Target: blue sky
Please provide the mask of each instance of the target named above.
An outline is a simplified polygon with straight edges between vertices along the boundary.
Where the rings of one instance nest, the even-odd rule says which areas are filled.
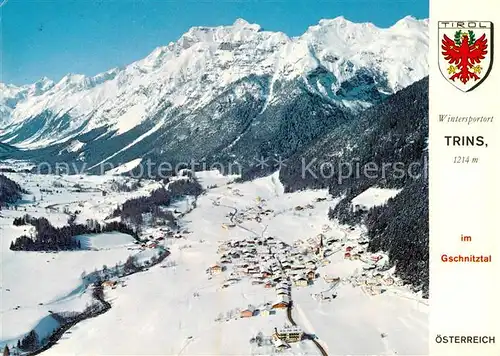
[[[122,66],[144,57],[155,48],[176,40],[192,26],[212,26],[232,24],[236,18],[241,17],[252,23],[257,23],[267,30],[282,31],[291,36],[301,35],[310,25],[317,24],[321,18],[333,18],[341,15],[354,22],[372,22],[378,26],[387,27],[406,15],[411,15],[419,19],[428,17],[429,8],[428,0],[273,0],[216,0],[208,1],[172,0],[168,1],[154,0],[9,0],[0,8],[2,55],[0,59],[2,74],[0,81],[19,85],[33,82],[44,76],[57,80],[68,73],[92,75],[118,66]]]

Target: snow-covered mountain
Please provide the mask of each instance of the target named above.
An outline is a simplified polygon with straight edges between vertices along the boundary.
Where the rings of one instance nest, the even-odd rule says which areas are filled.
[[[41,95],[54,86],[54,82],[45,77],[32,84],[19,87],[12,85],[0,83],[0,127],[2,127],[9,124],[11,119],[13,110],[17,107],[18,103],[26,100],[29,98]]]
[[[80,161],[93,165],[103,162],[123,163],[137,158],[167,156],[175,161],[226,155],[236,160],[246,160],[252,155],[273,152],[286,155],[295,151],[299,146],[311,141],[326,128],[377,102],[427,75],[428,21],[407,17],[385,30],[368,23],[358,24],[339,17],[310,27],[302,36],[291,38],[284,33],[265,31],[258,25],[239,19],[229,26],[209,27],[193,27],[177,41],[156,49],[148,57],[122,68],[113,69],[92,77],[69,74],[56,83],[44,78],[36,83],[20,87],[1,84],[0,113],[0,142],[36,153],[53,147],[59,159]]]

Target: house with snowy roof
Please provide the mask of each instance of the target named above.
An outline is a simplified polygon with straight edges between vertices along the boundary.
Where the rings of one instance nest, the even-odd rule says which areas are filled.
[[[306,274],[306,278],[309,280],[314,280],[316,276],[316,272],[313,270],[309,270]]]
[[[277,300],[272,306],[273,309],[284,309],[288,307],[290,302],[289,296],[283,295],[279,295],[281,296],[278,296]]]
[[[222,272],[223,270],[222,266],[218,264],[216,264],[209,267],[208,272],[211,274],[217,274]]]
[[[292,267],[293,270],[302,270],[306,269],[306,266],[303,264],[293,264]]]
[[[294,280],[294,285],[299,287],[303,287],[308,285],[308,281],[307,278],[302,275],[303,276],[297,276]]]
[[[276,310],[274,308],[273,310],[271,306],[266,306],[260,310],[260,314],[258,315],[267,316],[274,315],[276,314]]]
[[[249,305],[248,307],[240,312],[240,317],[243,318],[250,317],[254,316],[255,310],[256,312],[256,307],[252,305]]]
[[[285,288],[276,288],[276,293],[278,297],[281,296],[288,296],[289,294],[289,290]]]
[[[274,275],[272,278],[272,280],[276,283],[278,283],[282,281],[283,280],[283,276],[280,274],[276,274],[278,275]]]
[[[315,269],[316,269],[316,263],[312,261],[308,261],[305,263],[305,267],[310,270]]]
[[[329,275],[323,275],[323,279],[324,279],[326,283],[331,283],[340,282],[340,277],[336,277]]]
[[[280,287],[284,288],[288,288],[290,287],[290,283],[286,280],[284,280],[282,281],[278,283],[277,282],[277,287],[280,288]]]
[[[270,288],[274,287],[274,285],[271,281],[267,281],[266,283],[265,281],[264,288]]]

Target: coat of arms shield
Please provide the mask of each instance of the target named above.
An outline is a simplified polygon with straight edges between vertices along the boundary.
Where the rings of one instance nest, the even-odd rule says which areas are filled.
[[[488,21],[438,21],[438,32],[440,49],[439,52],[439,67],[441,72],[447,81],[463,92],[468,92],[478,87],[487,77],[491,69],[493,62],[493,23]]]

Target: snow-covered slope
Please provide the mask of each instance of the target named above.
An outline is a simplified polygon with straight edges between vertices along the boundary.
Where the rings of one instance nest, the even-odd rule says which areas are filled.
[[[129,184],[130,180],[122,177],[96,176],[91,177],[75,176],[67,177],[44,175],[33,175],[24,173],[8,175],[31,193],[23,196],[18,209],[3,208],[0,212],[0,262],[1,266],[0,281],[0,349],[7,343],[12,346],[31,329],[35,329],[41,341],[60,325],[51,315],[58,312],[83,311],[91,300],[91,291],[85,289],[85,284],[81,277],[82,273],[89,274],[105,265],[112,266],[130,256],[139,253],[132,237],[128,235],[117,233],[94,235],[81,235],[76,238],[84,248],[78,251],[68,251],[59,253],[15,251],[10,250],[11,242],[18,236],[29,233],[29,226],[13,226],[13,220],[27,214],[36,218],[45,217],[56,227],[67,225],[68,218],[67,211],[81,210],[79,223],[91,219],[104,220],[120,204],[128,199],[146,195],[160,186],[157,182],[148,181],[140,188],[131,192],[117,191],[114,187],[118,184]],[[23,166],[9,162],[1,162],[7,168],[22,168]],[[73,188],[77,184],[82,187],[81,193],[76,193]],[[0,203],[2,199],[2,179],[0,179]],[[106,198],[103,197],[102,191],[107,191]]]
[[[327,217],[327,211],[333,200],[317,201],[329,197],[326,190],[307,191],[285,194],[276,174],[250,182],[225,185],[228,179],[214,172],[204,172],[198,176],[204,185],[219,184],[198,199],[196,208],[182,222],[182,228],[191,231],[186,239],[171,239],[168,245],[171,254],[164,264],[127,278],[126,287],[105,291],[112,308],[102,316],[84,321],[71,330],[50,350],[46,351],[47,355],[223,355],[278,355],[269,345],[260,347],[248,341],[260,332],[269,337],[275,328],[279,328],[288,323],[286,310],[279,310],[273,315],[260,314],[250,318],[240,318],[239,312],[249,305],[258,306],[277,301],[276,289],[252,284],[253,278],[242,276],[225,288],[223,287],[233,274],[233,267],[240,262],[227,265],[227,271],[211,276],[205,270],[219,260],[221,254],[216,252],[224,242],[249,240],[256,237],[271,236],[292,246],[300,240],[305,247],[321,233],[338,242],[330,247],[335,253],[328,258],[329,263],[317,267],[321,276],[309,287],[292,287],[293,308],[291,314],[301,329],[316,336],[329,355],[413,355],[426,354],[428,342],[428,307],[420,297],[405,287],[391,286],[383,294],[371,295],[366,287],[355,282],[364,271],[365,261],[344,259],[344,246],[356,246],[361,231],[353,231],[332,223]],[[310,340],[290,344],[290,349],[283,351],[282,355],[321,355],[319,351]],[[229,221],[228,214],[235,210],[242,222],[227,230],[221,227]],[[336,292],[336,298],[329,302],[314,299],[314,294]],[[268,209],[272,212],[260,222],[246,218]],[[337,285],[328,284],[323,278],[327,273],[343,280]],[[309,205],[313,206],[298,212],[294,207]]]
[[[148,195],[161,184],[157,182],[141,180],[141,186],[130,192],[115,188],[134,185],[139,181],[129,177],[37,175],[11,172],[8,176],[30,191],[15,209],[2,209],[0,216],[0,265],[0,350],[7,344],[13,350],[19,339],[34,328],[41,341],[60,326],[57,316],[83,311],[93,300],[90,279],[81,278],[98,270],[113,269],[133,255],[138,260],[148,259],[157,252],[152,243],[171,252],[165,260],[138,273],[118,278],[115,287],[104,287],[104,297],[112,306],[106,313],[80,322],[69,329],[44,355],[275,355],[273,346],[249,341],[261,332],[269,339],[275,329],[290,323],[286,309],[273,308],[275,313],[265,313],[267,303],[273,305],[281,299],[279,283],[267,289],[263,284],[280,276],[290,278],[314,269],[318,273],[308,285],[293,285],[288,295],[293,302],[291,317],[306,333],[315,335],[329,355],[425,355],[428,347],[428,306],[418,293],[413,292],[384,264],[392,259],[381,250],[372,254],[362,243],[366,232],[362,226],[351,229],[327,218],[327,212],[340,201],[331,197],[326,189],[285,194],[278,173],[243,183],[234,182],[234,177],[223,176],[217,171],[195,173],[207,192],[196,198],[193,210],[191,196],[177,201],[169,207],[178,213],[179,228],[172,237],[166,226],[143,224],[140,237],[146,241],[144,247],[134,243],[131,236],[118,233],[79,235],[82,250],[51,252],[10,250],[11,241],[24,234],[30,234],[31,226],[15,226],[12,221],[27,213],[34,217],[45,217],[56,227],[67,225],[68,212],[79,210],[77,224],[93,218],[101,222],[127,199]],[[319,349],[308,338],[292,344],[281,355],[321,355]],[[242,318],[240,312],[250,305],[260,309],[253,317]],[[209,274],[206,269],[220,261],[226,268],[220,274]],[[258,266],[261,273],[251,274],[239,267]],[[326,247],[321,254],[316,249],[321,238]],[[344,258],[348,248],[357,258]],[[260,278],[264,271],[271,271],[274,275]],[[233,254],[232,261],[223,260],[229,253]],[[290,264],[294,269],[277,267]]]
[[[3,126],[8,124],[11,119],[12,111],[16,108],[17,104],[30,98],[42,95],[44,93],[54,86],[54,82],[45,77],[34,83],[19,87],[12,85],[0,83],[0,134],[2,131]]]
[[[32,85],[17,87],[2,84],[2,96],[0,100],[0,141],[22,148],[32,149],[70,142],[85,133],[96,133],[86,140],[94,141],[100,137],[122,137],[121,147],[153,137],[178,126],[177,119],[182,118],[182,128],[176,134],[177,140],[174,145],[196,133],[218,131],[209,121],[198,120],[198,115],[210,115],[214,120],[221,119],[231,139],[222,145],[229,147],[232,141],[244,133],[250,122],[242,122],[240,127],[231,121],[241,121],[242,113],[234,114],[235,107],[240,110],[241,102],[253,102],[255,107],[243,109],[252,117],[262,115],[272,107],[281,107],[293,98],[307,92],[342,110],[350,111],[364,108],[427,75],[428,21],[406,17],[387,29],[378,28],[371,24],[355,24],[341,17],[330,20],[322,20],[299,37],[291,38],[283,33],[262,30],[259,26],[238,18],[232,26],[206,27],[193,27],[177,41],[156,49],[147,57],[123,68],[115,69],[91,77],[69,74],[56,83],[44,79]],[[134,156],[125,157],[128,161],[144,156],[143,152]],[[82,152],[87,148],[83,143],[75,153]],[[116,152],[110,149],[101,159]]]

